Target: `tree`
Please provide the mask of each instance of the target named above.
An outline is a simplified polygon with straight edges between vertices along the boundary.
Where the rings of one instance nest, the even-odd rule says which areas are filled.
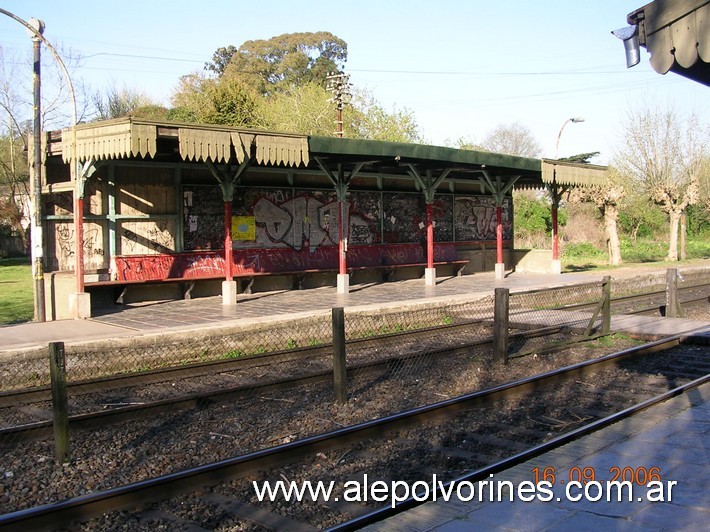
[[[130,89],[126,87],[120,88],[113,86],[104,93],[97,91],[93,97],[93,102],[97,120],[106,120],[131,115],[135,115],[136,110],[158,105],[149,97],[140,91]]]
[[[30,193],[29,168],[27,153],[31,123],[27,119],[31,114],[31,107],[27,110],[27,103],[20,96],[21,85],[17,82],[24,77],[17,71],[18,60],[14,58],[6,58],[0,47],[0,115],[3,119],[0,123],[0,232],[6,236],[14,236],[19,238],[25,251],[29,248],[29,237],[27,230],[29,218],[24,214],[30,212],[27,204]]]
[[[609,179],[606,184],[574,188],[574,198],[579,201],[590,201],[597,207],[604,221],[605,235],[609,265],[618,265],[622,262],[620,242],[617,223],[621,206],[625,195],[625,189],[617,173],[611,169]]]
[[[7,55],[0,47],[0,224],[5,232],[20,238],[25,249],[29,247],[27,229],[29,222],[30,202],[29,165],[27,155],[32,127],[33,105],[33,80],[32,47],[28,39],[26,54]],[[45,49],[42,54],[41,75],[42,100],[41,105],[43,130],[56,129],[66,125],[73,114],[68,105],[68,89],[55,61]],[[87,112],[86,91],[77,78],[73,76],[77,110],[77,120],[81,120]],[[58,50],[70,74],[77,66],[79,58],[68,51]]]
[[[625,189],[617,173],[611,172],[607,184],[584,187],[578,187],[574,189],[572,195],[574,200],[592,202],[598,209],[604,221],[606,246],[610,265],[617,265],[622,262],[620,241],[618,231],[618,225],[619,209],[625,196]],[[588,152],[560,159],[564,161],[581,164],[589,164],[590,160],[599,155],[599,152]]]
[[[329,100],[331,96],[324,88],[322,83],[309,82],[298,85],[261,98],[257,111],[261,128],[278,131],[312,135],[333,136],[335,130],[333,105]]]
[[[179,87],[173,95],[172,99],[173,107],[167,114],[167,118],[179,121],[218,124],[247,127],[264,127],[258,112],[261,96],[242,80],[235,77],[226,75],[216,79],[199,74],[190,74],[181,78]]]
[[[643,190],[669,217],[670,234],[667,261],[678,261],[678,232],[681,217],[689,206],[698,202],[702,163],[707,155],[707,135],[695,113],[685,117],[671,109],[647,106],[628,113],[624,134],[625,140],[614,157],[614,164],[622,174],[630,179],[633,185]]]
[[[532,158],[538,157],[542,150],[539,144],[529,129],[525,126],[516,122],[516,123],[500,125],[488,132],[482,141],[478,144],[468,144],[460,140],[459,144],[462,149],[468,148]]]
[[[237,48],[232,45],[225,47],[221,47],[213,54],[212,63],[205,63],[205,70],[215,72],[219,77],[223,74],[227,66],[236,52],[237,52]]]
[[[347,43],[328,32],[284,34],[265,40],[247,41],[235,51],[233,46],[216,50],[212,63],[205,67],[215,72],[221,77],[226,76],[238,77],[262,94],[267,94],[280,90],[287,90],[292,86],[310,82],[321,83],[330,72],[342,70],[347,58]]]
[[[355,91],[351,107],[345,114],[344,120],[348,121],[350,126],[346,128],[346,136],[375,140],[394,142],[404,142],[415,143],[423,141],[419,131],[417,122],[412,112],[407,109],[400,110],[396,108],[388,112],[374,97],[368,90]]]
[[[247,42],[238,48],[219,48],[206,68],[217,73],[216,77],[198,73],[183,76],[172,98],[173,108],[168,111],[167,118],[172,120],[233,125],[312,135],[336,136],[335,109],[325,85],[327,74],[342,65],[347,55],[347,44],[328,32],[281,35],[268,40]],[[422,140],[413,114],[407,110],[387,110],[366,90],[355,90],[355,96],[343,112],[345,136],[389,141],[416,142]]]

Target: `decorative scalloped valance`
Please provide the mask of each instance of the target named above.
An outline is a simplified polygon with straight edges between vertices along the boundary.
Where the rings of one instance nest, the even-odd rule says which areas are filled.
[[[266,164],[292,166],[307,165],[309,161],[308,140],[306,137],[285,137],[260,134],[256,136],[256,161],[261,164]]]
[[[570,163],[562,161],[550,160],[542,159],[542,182],[548,184],[556,183],[560,185],[583,186],[600,186],[606,184],[608,180],[608,174],[607,167],[594,165]]]
[[[79,161],[114,159],[141,156],[139,157],[154,156],[156,152],[157,129],[155,125],[129,122],[114,122],[103,124],[99,123],[94,127],[76,127],[76,156]],[[64,162],[71,160],[72,128],[62,129],[62,139],[64,139],[62,147],[62,157]]]
[[[710,64],[710,3],[707,3],[670,24],[659,28],[647,28],[647,37],[646,44],[648,51],[652,54],[650,62],[655,71],[661,74],[667,73],[673,66],[674,61],[686,69],[693,67],[698,60]]]
[[[227,163],[234,157],[239,164],[253,157],[260,164],[291,166],[307,166],[309,160],[308,139],[304,136],[257,131],[240,130],[226,126],[209,126],[198,124],[180,124],[137,119],[128,117],[114,120],[76,126],[76,156],[79,161],[114,159],[137,157],[154,157],[157,151],[156,147],[158,136],[177,137],[180,157],[185,161]],[[62,155],[65,162],[70,161],[72,145],[72,128],[62,129]]]
[[[221,131],[217,130],[185,128],[181,127],[178,131],[179,148],[180,154],[183,160],[196,161],[202,162],[208,160],[215,163],[220,163],[229,161],[231,154],[232,137],[229,131]]]

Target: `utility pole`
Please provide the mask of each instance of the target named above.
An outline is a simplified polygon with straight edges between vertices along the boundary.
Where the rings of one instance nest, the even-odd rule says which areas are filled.
[[[327,83],[326,90],[334,94],[330,101],[336,104],[337,119],[336,122],[336,134],[339,138],[343,138],[343,123],[342,112],[345,104],[349,102],[352,96],[349,90],[350,85],[349,80],[350,76],[340,72],[333,72],[326,77]]]
[[[31,222],[31,243],[32,265],[34,284],[34,317],[37,322],[46,322],[45,307],[45,291],[43,269],[43,239],[42,216],[42,153],[41,92],[41,39],[36,34],[28,31],[31,35],[33,46],[33,86],[34,90],[33,119],[32,203],[33,207]],[[43,21],[36,19],[30,19],[29,23],[41,36],[45,28]]]

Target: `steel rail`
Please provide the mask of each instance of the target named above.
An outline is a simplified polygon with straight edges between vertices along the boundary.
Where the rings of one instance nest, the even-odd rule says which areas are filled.
[[[18,511],[0,516],[0,530],[24,530],[70,523],[77,520],[86,520],[110,511],[143,505],[149,502],[166,499],[196,488],[243,476],[256,471],[272,468],[302,457],[339,448],[371,438],[379,438],[384,433],[419,425],[424,422],[450,418],[475,406],[483,405],[523,393],[533,392],[555,383],[598,371],[608,365],[666,350],[681,343],[681,334],[654,342],[631,348],[596,359],[568,366],[499,386],[370,421],[206,465],[55,503]],[[575,431],[576,437],[587,432]]]
[[[218,373],[229,372],[263,366],[281,362],[296,362],[304,359],[328,356],[332,353],[332,342],[315,346],[248,355],[232,359],[222,359],[177,366],[173,366],[132,373],[125,373],[93,379],[69,382],[67,386],[70,396],[97,392],[96,386],[101,386],[101,392],[144,384],[152,384],[171,380],[203,376]],[[348,339],[346,345],[355,347],[359,344],[376,341],[386,341],[403,337],[429,333],[433,331],[451,331],[486,322],[488,318],[482,318],[455,324],[431,326],[409,331],[402,331],[369,337]],[[45,385],[36,387],[0,392],[0,407],[12,406],[16,403],[51,400],[51,385]]]
[[[126,420],[137,419],[145,416],[171,412],[193,408],[206,403],[223,401],[249,394],[257,390],[262,391],[283,390],[311,384],[320,384],[332,382],[333,375],[331,369],[285,379],[277,379],[253,385],[242,385],[189,394],[176,398],[170,398],[73,415],[68,419],[71,430],[91,429]],[[16,441],[30,441],[53,435],[53,421],[47,420],[0,428],[0,440],[11,437]],[[374,373],[390,366],[395,361],[404,362],[422,357],[421,353],[411,352],[374,360],[347,365],[347,378]],[[469,349],[493,343],[490,337],[456,346],[447,346],[427,351],[426,356],[444,356],[451,357],[460,354],[467,354]],[[597,339],[603,335],[595,334],[578,341],[570,341],[524,352],[510,354],[509,358],[520,358],[528,355],[533,351],[541,355],[556,352],[567,348],[571,345]],[[568,329],[567,325],[540,328],[510,335],[511,344],[520,339],[529,339],[561,332]]]
[[[710,381],[710,375],[706,375],[618,412],[566,433],[510,457],[467,474],[446,483],[446,486],[432,486],[441,497],[447,491],[449,486],[464,482],[476,482],[487,479],[492,475],[499,473],[575,440],[581,437],[631,416],[662,402],[687,392]],[[408,499],[392,506],[387,506],[367,513],[326,529],[329,532],[341,532],[357,530],[363,527],[383,520],[427,502],[430,499],[423,499],[419,493],[415,493]]]

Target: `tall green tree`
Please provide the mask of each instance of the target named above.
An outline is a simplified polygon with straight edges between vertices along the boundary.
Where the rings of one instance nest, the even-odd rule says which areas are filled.
[[[344,114],[345,128],[345,134],[352,137],[383,141],[417,143],[423,141],[415,116],[410,110],[393,108],[390,112],[377,101],[372,93],[366,90],[356,90],[350,106]]]
[[[258,122],[262,128],[271,130],[311,135],[332,136],[335,130],[333,103],[329,101],[331,96],[324,88],[322,83],[308,82],[298,85],[293,85],[287,89],[260,98],[257,110]]]
[[[327,32],[287,34],[265,40],[249,41],[237,48],[232,46],[218,49],[205,69],[218,75],[195,73],[183,77],[172,98],[173,107],[167,114],[168,119],[182,121],[223,124],[313,135],[336,136],[336,112],[332,97],[325,88],[327,75],[342,67],[347,57],[347,43]],[[421,142],[421,136],[413,113],[408,110],[387,110],[367,90],[354,90],[355,95],[345,108],[343,114],[344,132],[347,137],[406,142]]]
[[[211,78],[201,74],[190,74],[181,78],[179,86],[172,98],[173,107],[167,114],[167,119],[189,122],[219,124],[246,127],[263,127],[263,123],[258,112],[262,97],[250,86],[240,79],[232,76],[223,76],[219,78]]]
[[[347,44],[341,39],[328,32],[287,33],[265,40],[255,40],[247,41],[235,50],[233,46],[221,48],[215,52],[212,63],[207,64],[206,69],[217,73],[219,77],[226,76],[237,76],[253,87],[261,94],[267,94],[280,90],[288,90],[291,86],[311,82],[321,83],[330,72],[342,70],[347,59]]]

